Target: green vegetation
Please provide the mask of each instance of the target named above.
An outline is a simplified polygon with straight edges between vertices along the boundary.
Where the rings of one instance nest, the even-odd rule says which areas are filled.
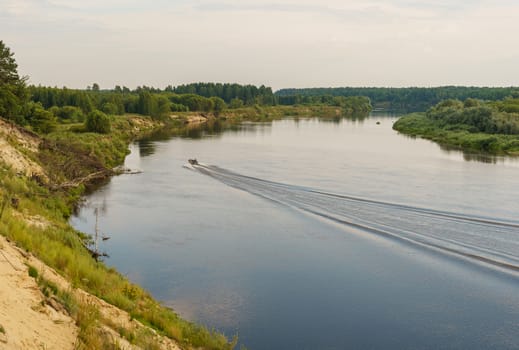
[[[56,284],[41,276],[35,278],[42,293],[46,299],[43,303],[43,305],[57,301],[75,321],[79,329],[78,336],[78,340],[77,349],[118,349],[111,336],[102,331],[100,327],[103,321],[98,309],[94,305],[80,301],[75,297],[71,291],[66,291],[60,290]]]
[[[45,115],[37,118],[32,114],[19,117],[20,123],[42,133],[52,132],[56,122],[63,124],[81,122],[92,113],[99,111],[112,116],[131,113],[149,116],[156,120],[166,121],[172,113],[194,112],[211,113],[218,117],[227,113],[234,116],[234,110],[253,107],[251,117],[256,118],[261,112],[256,113],[253,109],[269,109],[279,104],[271,89],[263,86],[257,87],[250,85],[208,83],[195,83],[174,88],[170,86],[163,90],[150,87],[139,87],[134,90],[118,87],[112,90],[101,90],[97,87],[84,90],[77,90],[64,88],[38,87],[32,86],[28,87],[30,101],[28,105],[35,107],[39,113]],[[305,100],[283,101],[282,106],[323,106],[338,107],[342,109],[341,114],[346,116],[368,114],[371,110],[371,105],[368,98],[355,96],[346,97],[338,96],[323,96]]]
[[[421,87],[397,88],[355,87],[327,88],[287,89],[280,90],[275,93],[279,104],[294,104],[315,103],[323,100],[329,100],[336,96],[364,96],[368,97],[375,108],[382,108],[387,110],[402,111],[425,111],[432,106],[446,99],[454,99],[465,100],[469,98],[491,101],[501,100],[509,96],[515,97],[519,97],[519,87],[507,87],[499,88],[481,87],[446,86],[442,87],[421,88]]]
[[[446,100],[429,109],[426,113],[417,113],[408,115],[401,118],[393,125],[394,129],[408,135],[423,137],[445,145],[465,150],[480,151],[499,154],[519,155],[519,99],[508,98],[502,101],[489,102],[485,103],[474,99],[468,99],[462,102],[458,100]]]
[[[28,268],[28,273],[30,277],[36,278],[38,277],[38,273],[37,269],[33,266],[29,265]]]
[[[342,105],[300,105],[284,106],[280,105],[274,106],[261,106],[257,105],[249,107],[244,107],[227,110],[221,115],[222,119],[228,119],[236,122],[243,121],[270,121],[287,117],[299,117],[303,118],[310,117],[316,117],[324,119],[331,119],[338,120],[342,118],[361,119],[366,118],[371,110],[369,100],[356,97],[351,99],[346,99],[346,103]],[[356,105],[348,103],[351,101],[360,102]]]
[[[14,58],[14,55],[6,45],[0,39],[0,114],[6,118],[16,120],[23,114],[24,102],[27,96],[25,86],[26,78],[22,78],[18,75],[16,62]]]
[[[72,290],[62,290],[56,284],[40,275],[41,276],[35,278],[42,293],[46,299],[42,305],[49,304],[56,308],[56,302],[60,304],[69,315],[74,319],[79,330],[77,349],[91,350],[94,349],[102,350],[109,349],[120,349],[119,345],[115,339],[103,329],[103,324],[111,328],[118,331],[121,336],[132,344],[139,346],[144,349],[161,349],[160,341],[151,330],[143,328],[141,329],[127,329],[114,323],[112,320],[104,318],[96,305],[87,301],[83,301],[76,296]],[[40,274],[36,271],[37,276]]]
[[[86,131],[91,132],[106,134],[110,133],[111,127],[111,122],[108,116],[104,113],[98,110],[94,110],[88,114],[85,124]]]
[[[217,97],[221,99],[226,103],[230,104],[234,100],[239,100],[245,105],[252,105],[256,104],[261,105],[276,105],[276,99],[270,87],[261,86],[257,87],[252,85],[248,85],[213,83],[191,83],[193,84],[182,85],[175,87],[170,86],[166,87],[165,91],[172,92],[179,94],[194,94],[209,98],[210,97]]]

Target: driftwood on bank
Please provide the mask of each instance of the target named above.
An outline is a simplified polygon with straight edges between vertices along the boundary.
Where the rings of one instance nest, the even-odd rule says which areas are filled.
[[[93,181],[98,180],[105,179],[113,174],[113,170],[105,169],[100,171],[88,174],[88,175],[66,182],[60,184],[56,184],[49,186],[53,190],[59,190],[68,189],[80,186],[80,185],[89,183]]]

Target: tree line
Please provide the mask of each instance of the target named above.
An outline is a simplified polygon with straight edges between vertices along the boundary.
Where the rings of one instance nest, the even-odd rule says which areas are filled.
[[[234,83],[200,83],[195,83],[180,85],[176,87],[169,86],[164,90],[167,92],[173,92],[177,94],[194,94],[206,97],[218,97],[222,99],[228,104],[232,104],[233,100],[240,100],[240,102],[236,101],[235,102],[247,105],[276,105],[276,98],[271,88],[263,85],[258,87],[253,85],[242,85]]]
[[[228,108],[240,108],[246,106],[265,106],[306,104],[339,106],[344,114],[351,115],[367,114],[371,109],[369,98],[356,96],[333,96],[329,95],[315,96],[276,96],[270,87],[238,84],[234,83],[194,83],[174,87],[170,85],[164,89],[142,86],[132,90],[124,86],[116,86],[112,89],[101,89],[99,84],[95,83],[85,89],[75,89],[41,86],[27,86],[27,77],[19,77],[14,55],[4,43],[0,40],[0,115],[19,124],[29,126],[35,131],[45,133],[53,131],[58,123],[84,123],[87,131],[106,132],[110,130],[110,116],[132,113],[146,115],[159,120],[167,118],[171,113],[192,111],[213,113],[218,115]]]
[[[375,108],[380,108],[397,111],[425,111],[429,108],[444,100],[449,99],[465,100],[469,98],[490,101],[502,100],[507,97],[519,97],[519,87],[475,87],[453,86],[445,86],[443,87],[432,87],[428,88],[422,87],[394,88],[360,87],[320,88],[290,89],[284,89],[280,90],[275,93],[280,104],[297,104],[312,103],[315,101],[328,100],[336,96],[364,96],[368,97]]]

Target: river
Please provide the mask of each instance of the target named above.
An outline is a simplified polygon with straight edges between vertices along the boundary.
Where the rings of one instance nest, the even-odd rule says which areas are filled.
[[[143,173],[117,176],[86,198],[85,204],[71,221],[75,228],[92,234],[95,223],[94,209],[99,208],[99,227],[112,238],[101,245],[110,256],[106,261],[188,319],[231,335],[238,334],[240,343],[251,349],[334,349],[357,348],[396,349],[519,349],[519,182],[519,160],[446,150],[429,141],[402,136],[391,129],[396,116],[380,114],[361,120],[286,119],[267,123],[245,123],[229,128],[218,127],[195,129],[178,136],[159,135],[133,144],[125,165]],[[196,157],[202,165],[186,168],[187,159]]]

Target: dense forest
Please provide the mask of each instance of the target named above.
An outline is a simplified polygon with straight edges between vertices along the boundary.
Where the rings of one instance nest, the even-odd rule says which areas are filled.
[[[194,94],[206,97],[218,97],[222,99],[228,104],[238,104],[252,105],[256,104],[261,105],[276,105],[276,98],[270,87],[266,87],[262,84],[259,88],[253,85],[245,85],[225,83],[193,83],[175,87],[169,86],[165,88],[165,92],[173,92],[177,94]]]
[[[433,87],[427,88],[423,87],[393,88],[361,87],[323,88],[289,89],[283,89],[276,92],[277,99],[279,104],[296,104],[313,103],[313,101],[318,101],[327,96],[364,96],[368,97],[375,108],[382,108],[388,110],[413,112],[414,111],[424,111],[442,101],[448,99],[456,99],[464,101],[469,98],[490,101],[502,100],[507,97],[519,97],[519,87],[500,87],[496,88],[488,87],[473,87],[451,86],[445,86],[443,87]]]

